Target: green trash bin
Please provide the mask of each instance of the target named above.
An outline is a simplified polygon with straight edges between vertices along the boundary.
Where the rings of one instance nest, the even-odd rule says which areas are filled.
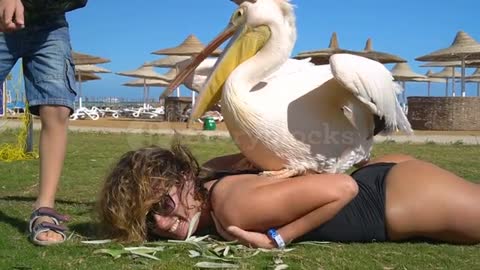
[[[211,117],[207,117],[204,119],[203,126],[203,130],[216,130],[216,124],[215,120]]]

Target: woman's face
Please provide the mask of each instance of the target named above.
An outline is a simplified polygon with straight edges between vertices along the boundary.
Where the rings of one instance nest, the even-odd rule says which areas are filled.
[[[200,202],[195,200],[193,194],[194,189],[192,181],[186,183],[182,190],[180,190],[175,187],[171,188],[167,195],[171,196],[158,205],[163,207],[163,211],[152,211],[154,224],[153,232],[157,235],[165,238],[183,240],[187,238],[189,227],[193,217],[200,211]],[[193,229],[193,233],[197,230],[198,222]]]

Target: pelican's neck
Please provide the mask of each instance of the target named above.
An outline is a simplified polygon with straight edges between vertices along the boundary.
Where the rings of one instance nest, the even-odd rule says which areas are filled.
[[[265,78],[269,76],[279,69],[289,58],[293,49],[296,39],[296,31],[294,19],[285,17],[283,21],[269,25],[271,33],[270,37],[263,48],[258,51],[255,55],[238,66],[230,75],[225,83],[224,96],[226,102],[231,102],[246,101],[246,97],[251,90],[255,86]]]

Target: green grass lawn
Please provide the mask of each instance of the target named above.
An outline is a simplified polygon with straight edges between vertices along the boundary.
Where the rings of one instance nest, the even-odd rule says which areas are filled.
[[[155,135],[129,134],[71,133],[69,139],[69,147],[63,175],[57,197],[57,211],[71,215],[72,221],[67,225],[74,233],[71,239],[63,245],[50,247],[35,247],[28,241],[26,232],[29,216],[35,199],[38,182],[38,160],[20,161],[9,163],[0,162],[0,269],[190,269],[198,262],[206,260],[202,258],[190,258],[187,252],[191,247],[187,245],[170,245],[163,251],[156,254],[160,261],[143,258],[123,257],[115,260],[111,257],[93,253],[99,248],[121,247],[117,244],[87,245],[79,241],[94,238],[94,226],[92,222],[92,209],[103,177],[112,163],[124,152],[145,145],[168,145],[172,137]],[[274,269],[274,258],[280,258],[293,269],[480,269],[480,246],[461,246],[419,243],[357,244],[341,244],[332,243],[320,245],[294,245],[295,250],[284,254],[272,253],[263,253],[237,262],[241,269]],[[480,148],[476,146],[468,146],[459,144],[441,145],[431,143],[423,145],[390,143],[376,144],[373,155],[381,155],[387,153],[406,153],[422,159],[431,161],[472,181],[480,180]],[[201,163],[214,156],[236,152],[236,148],[230,140],[216,138],[194,137],[186,137],[182,140],[189,145]],[[15,131],[0,132],[0,144],[15,141]]]

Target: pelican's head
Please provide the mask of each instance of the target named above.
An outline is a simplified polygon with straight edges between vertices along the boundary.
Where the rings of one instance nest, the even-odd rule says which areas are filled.
[[[193,111],[191,119],[199,118],[207,109],[220,100],[223,85],[230,74],[235,68],[245,61],[252,57],[265,46],[271,37],[272,27],[288,28],[295,29],[295,18],[293,14],[293,8],[288,0],[232,0],[239,5],[239,6],[232,15],[227,28],[214,39],[170,84],[167,90],[176,88],[184,80],[188,77],[203,60],[228,39],[233,36],[231,40],[217,62],[201,92],[195,107]],[[292,35],[293,42],[296,34],[294,29]]]

